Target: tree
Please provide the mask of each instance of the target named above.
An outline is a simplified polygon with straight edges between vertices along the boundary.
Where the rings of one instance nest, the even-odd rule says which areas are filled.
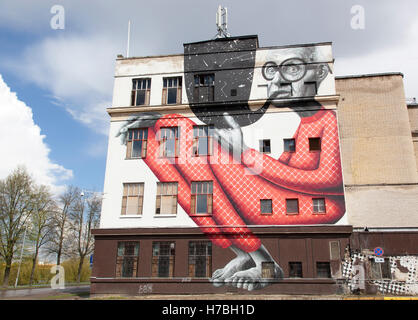
[[[31,218],[31,232],[30,237],[34,244],[34,252],[32,258],[32,267],[30,275],[29,284],[31,287],[33,280],[34,274],[40,249],[51,239],[50,234],[53,228],[52,221],[53,215],[56,210],[56,204],[51,194],[46,186],[35,186],[33,193],[33,210]]]
[[[26,225],[33,211],[33,181],[24,167],[19,167],[3,180],[0,180],[0,255],[5,262],[5,268],[3,282],[3,287],[7,287],[8,285],[12,262],[18,240],[20,239],[26,227]]]
[[[64,255],[69,256],[65,250],[66,237],[68,236],[68,225],[69,215],[70,211],[75,204],[75,202],[79,197],[82,191],[78,188],[73,186],[69,186],[63,194],[59,196],[58,203],[58,207],[54,214],[52,218],[52,228],[50,234],[49,241],[46,250],[49,254],[53,254],[56,255],[57,261],[57,265],[61,265],[61,257]]]
[[[94,251],[94,239],[91,233],[91,229],[98,228],[102,201],[101,197],[94,193],[88,196],[81,193],[77,198],[69,216],[69,229],[71,236],[71,252],[79,258],[79,263],[77,275],[77,282],[80,282],[80,278],[85,258]]]

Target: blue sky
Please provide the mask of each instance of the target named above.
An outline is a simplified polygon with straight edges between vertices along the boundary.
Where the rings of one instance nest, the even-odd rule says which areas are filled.
[[[20,163],[27,165],[40,181],[60,190],[66,185],[71,184],[90,190],[101,191],[103,187],[106,160],[108,117],[106,111],[112,100],[114,62],[117,54],[126,52],[127,21],[132,20],[131,43],[131,55],[138,56],[183,52],[182,43],[212,39],[216,33],[215,12],[220,3],[229,9],[229,30],[232,35],[258,34],[261,46],[332,41],[334,46],[335,70],[337,75],[389,72],[404,72],[406,97],[418,96],[418,2],[414,0],[389,1],[383,0],[316,0],[275,1],[261,0],[256,3],[231,0],[221,2],[192,0],[164,1],[160,0],[150,1],[48,0],[39,1],[23,0],[2,0],[0,4],[0,74],[2,78],[3,94],[0,98],[0,148],[9,151],[3,154],[0,164],[0,178],[4,178],[14,166]],[[52,5],[61,4],[65,10],[65,30],[53,30],[50,25]],[[355,30],[350,26],[354,14],[350,11],[355,4],[364,8],[365,29]],[[21,138],[22,148],[14,153],[11,146],[17,134]],[[38,128],[20,136],[21,128]],[[23,122],[20,112],[27,115]]]

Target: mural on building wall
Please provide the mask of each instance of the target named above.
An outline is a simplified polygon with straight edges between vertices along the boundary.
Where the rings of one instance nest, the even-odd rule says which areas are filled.
[[[250,38],[245,40],[217,41],[185,45],[185,78],[184,85],[191,108],[198,121],[176,114],[143,113],[130,117],[117,134],[125,144],[129,129],[148,127],[147,153],[143,160],[161,182],[178,182],[178,203],[215,245],[232,250],[237,256],[225,266],[212,274],[213,285],[218,287],[227,284],[250,290],[263,288],[271,283],[271,278],[278,279],[284,278],[281,267],[250,229],[251,225],[301,225],[332,224],[341,219],[345,212],[336,112],[324,108],[312,98],[326,77],[330,71],[327,62],[318,63],[316,47],[299,47],[286,51],[286,57],[272,52],[262,64],[259,82],[266,83],[265,102],[258,108],[250,107],[249,102],[255,73],[257,38]],[[287,107],[300,117],[300,122],[294,135],[295,151],[283,152],[278,159],[259,151],[258,146],[247,146],[243,138],[243,128],[260,121],[267,121],[266,110]],[[197,213],[196,203],[192,203],[192,184],[196,181],[212,181],[202,193],[211,195],[206,214]],[[209,124],[208,136],[213,138],[205,156],[196,156],[196,125]],[[175,157],[161,157],[161,149],[167,141],[166,127],[179,127],[171,136]],[[320,150],[310,152],[308,139],[313,137],[320,138]],[[313,199],[324,201],[325,210],[314,208]],[[266,128],[271,136],[281,129],[269,124]],[[283,98],[304,97],[304,101],[299,100],[283,101]],[[261,209],[261,200],[267,200],[267,209]],[[290,205],[296,206],[296,212],[289,213]]]

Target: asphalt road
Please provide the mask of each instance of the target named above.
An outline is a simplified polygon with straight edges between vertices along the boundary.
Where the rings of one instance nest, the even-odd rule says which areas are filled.
[[[89,294],[90,290],[90,285],[85,285],[81,286],[70,286],[63,289],[41,288],[24,289],[10,290],[0,290],[0,299],[22,299],[39,298],[51,296],[56,296],[68,294],[79,294],[83,295]]]

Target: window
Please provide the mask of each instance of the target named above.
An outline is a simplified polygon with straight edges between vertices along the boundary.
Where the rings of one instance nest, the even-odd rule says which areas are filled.
[[[295,152],[296,146],[295,139],[291,138],[293,139],[284,139],[284,151],[287,152]]]
[[[165,127],[160,129],[160,156],[163,157],[178,157],[179,155],[179,134],[178,127]]]
[[[169,183],[157,183],[156,211],[156,214],[177,214],[177,206],[178,182],[171,182]]]
[[[195,75],[194,80],[194,94],[193,96],[194,102],[209,102],[214,101],[214,81],[215,77],[214,74],[205,74],[203,75]]]
[[[299,210],[298,199],[286,199],[286,210],[287,214],[298,214],[299,212]]]
[[[123,186],[122,209],[121,215],[142,215],[143,201],[144,183],[124,183]]]
[[[340,242],[338,241],[331,241],[329,242],[330,250],[330,260],[333,261],[338,261],[341,259],[340,256]]]
[[[144,158],[146,157],[146,153],[148,133],[148,128],[143,128],[145,129],[139,129],[129,130],[128,134],[126,158],[130,159],[135,158]]]
[[[260,202],[260,210],[261,214],[272,214],[272,200],[270,199],[261,199]]]
[[[137,268],[139,252],[139,242],[134,242],[118,242],[117,256],[116,267],[116,277],[137,277]]]
[[[289,92],[290,96],[293,96],[293,91],[292,84],[290,83],[280,83],[280,90],[285,90],[283,91]]]
[[[162,100],[162,104],[181,104],[182,82],[182,78],[180,77],[175,77],[173,78],[163,78],[163,87]]]
[[[330,262],[316,262],[316,270],[317,278],[331,278]]]
[[[308,96],[315,96],[317,93],[317,83],[315,82],[305,82],[304,84],[306,92],[305,95]]]
[[[212,253],[212,242],[204,242],[200,241],[198,242],[189,242],[189,277],[211,277]]]
[[[260,140],[259,142],[260,152],[265,153],[270,153],[271,151],[270,140]]]
[[[309,138],[309,151],[320,151],[321,149],[321,139],[319,138]]]
[[[275,278],[274,263],[275,262],[262,262],[262,278]]]
[[[133,79],[133,84],[131,96],[131,105],[134,106],[145,105],[149,105],[150,101],[150,97],[151,79]]]
[[[292,278],[303,278],[302,266],[302,262],[289,262],[289,277]]]
[[[312,198],[313,204],[313,212],[316,213],[325,213],[325,199],[323,198],[314,198],[313,200]]]
[[[213,127],[211,126],[194,126],[193,129],[193,149],[192,151],[194,156],[208,155],[212,154],[212,139]]]
[[[191,214],[212,214],[213,182],[192,182],[191,189]]]
[[[392,279],[390,263],[389,259],[385,258],[383,263],[375,262],[373,259],[371,262],[371,267],[370,271],[371,275],[371,279],[376,280],[388,279]]]
[[[152,277],[173,277],[174,273],[175,244],[174,242],[153,242],[152,270]]]

